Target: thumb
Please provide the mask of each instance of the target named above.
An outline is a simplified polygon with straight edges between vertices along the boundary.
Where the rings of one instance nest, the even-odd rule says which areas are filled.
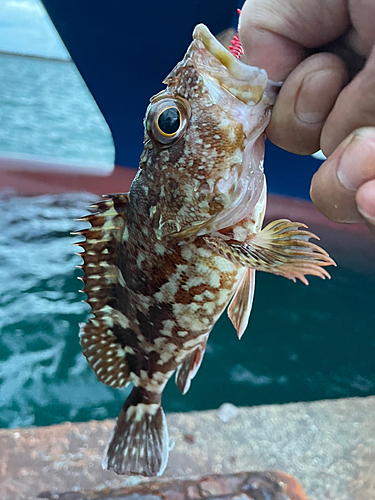
[[[242,8],[239,23],[239,34],[244,50],[245,61],[251,65],[266,69],[269,78],[276,81],[285,79],[290,73],[305,57],[305,48],[312,48],[319,47],[337,38],[345,31],[349,24],[349,18],[347,6],[347,0],[317,0],[313,1],[301,0],[247,0]]]
[[[360,221],[364,219],[371,231],[375,233],[375,127],[364,127],[354,131],[343,141],[322,165],[312,180],[310,193],[312,201],[325,216],[333,221],[351,223]]]

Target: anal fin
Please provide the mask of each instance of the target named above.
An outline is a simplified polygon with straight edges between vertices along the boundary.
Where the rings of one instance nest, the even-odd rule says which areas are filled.
[[[191,381],[197,373],[202,362],[204,354],[206,347],[206,342],[199,346],[189,355],[185,359],[177,369],[176,374],[176,384],[179,389],[183,395],[187,393],[191,385]]]
[[[220,254],[238,265],[254,269],[281,275],[294,281],[299,278],[303,283],[308,284],[305,275],[314,275],[324,279],[325,277],[330,278],[329,274],[323,267],[336,264],[324,249],[309,241],[310,238],[320,239],[311,232],[306,230],[307,226],[301,223],[292,222],[283,218],[270,223],[259,233],[254,235],[244,242],[229,240],[215,236],[204,236],[206,243]]]
[[[255,270],[253,269],[247,268],[244,274],[232,300],[228,308],[228,316],[236,330],[238,337],[240,340],[247,327],[249,318],[251,312],[255,288]]]

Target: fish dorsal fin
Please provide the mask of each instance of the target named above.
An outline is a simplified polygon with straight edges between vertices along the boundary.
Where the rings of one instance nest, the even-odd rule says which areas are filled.
[[[91,306],[93,317],[89,319],[86,324],[82,325],[80,334],[83,353],[100,381],[113,387],[122,387],[128,384],[129,372],[125,356],[125,349],[120,344],[113,331],[113,325],[123,318],[117,318],[121,313],[110,306],[109,302],[116,293],[116,288],[121,285],[121,277],[116,261],[126,226],[127,218],[128,194],[119,194],[110,197],[90,207],[94,213],[79,219],[90,223],[91,227],[78,233],[87,239],[76,244],[83,248],[83,253],[80,254],[84,261],[82,267],[84,274],[82,280],[85,285],[84,292],[87,296],[86,302]]]
[[[251,312],[255,288],[255,270],[253,269],[247,268],[244,273],[239,285],[231,302],[228,309],[228,316],[237,331],[237,335],[240,340],[247,327],[249,318]]]
[[[185,359],[178,367],[176,373],[176,384],[182,394],[186,394],[190,387],[191,381],[197,373],[202,362],[206,346],[206,341],[204,344],[200,345],[189,355]]]

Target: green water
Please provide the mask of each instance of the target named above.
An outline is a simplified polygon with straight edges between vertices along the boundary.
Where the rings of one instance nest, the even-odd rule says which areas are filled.
[[[78,339],[78,324],[86,319],[89,309],[82,301],[81,284],[78,280],[80,258],[74,254],[70,232],[79,228],[74,219],[85,213],[85,207],[95,199],[93,195],[79,194],[22,198],[10,193],[0,194],[0,426],[5,427],[52,424],[67,421],[82,421],[116,416],[127,392],[111,389],[98,382],[82,355]],[[226,316],[221,319],[212,333],[203,364],[187,395],[181,396],[172,379],[164,392],[163,405],[166,411],[184,411],[216,408],[224,402],[246,405],[368,395],[375,394],[375,334],[375,272],[365,262],[349,270],[338,260],[338,268],[332,270],[332,281],[311,278],[309,287],[276,276],[258,273],[255,299],[249,327],[242,340],[238,341],[234,330]]]

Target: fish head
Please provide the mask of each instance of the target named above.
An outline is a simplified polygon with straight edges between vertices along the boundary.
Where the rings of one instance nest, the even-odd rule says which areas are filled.
[[[160,239],[169,236],[192,237],[233,226],[252,212],[260,198],[264,184],[263,163],[264,143],[263,132],[268,122],[271,108],[275,100],[278,88],[277,84],[269,81],[265,70],[249,66],[236,59],[209,31],[207,27],[201,24],[196,27],[193,34],[193,40],[184,57],[164,80],[167,88],[152,98],[146,112],[144,123],[145,132],[144,149],[140,162],[140,170],[131,189],[136,190],[140,183],[147,185],[146,193],[154,199],[148,209],[156,235]]]

